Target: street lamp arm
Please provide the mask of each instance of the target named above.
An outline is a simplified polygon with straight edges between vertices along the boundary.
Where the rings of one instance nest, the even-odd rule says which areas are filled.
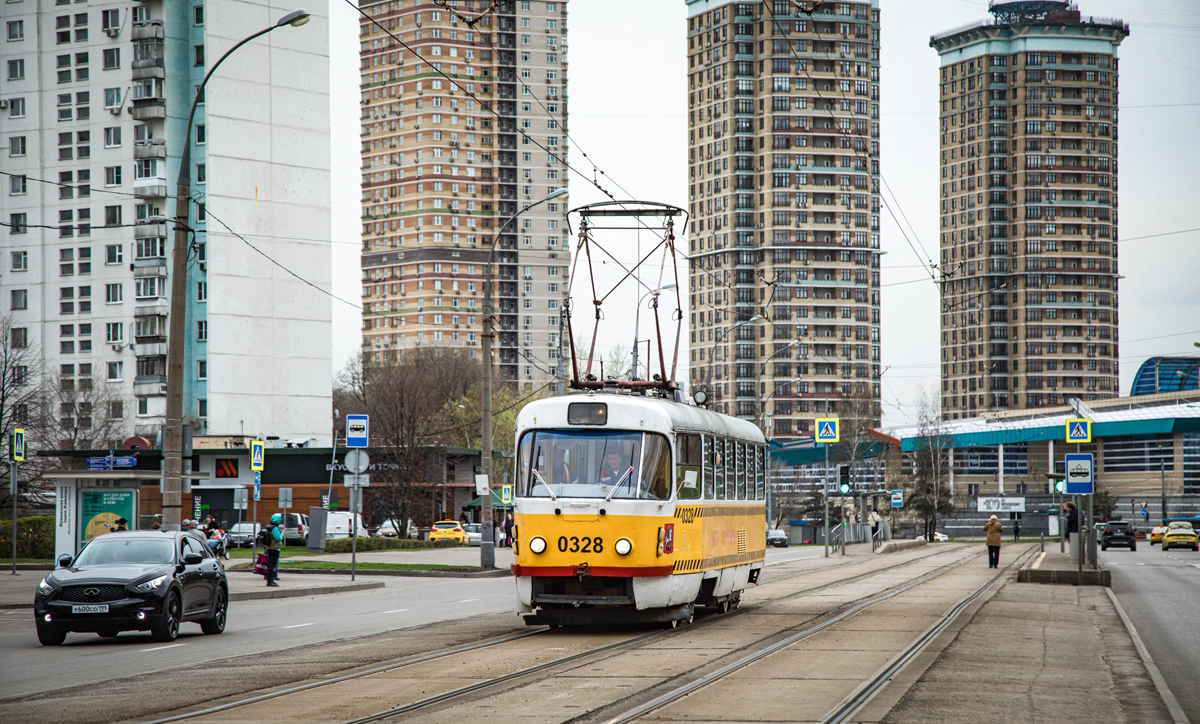
[[[223,54],[219,58],[206,73],[195,94],[189,113],[187,129],[179,174],[178,185],[190,185],[190,141],[194,122],[194,118],[198,104],[203,95],[206,84],[224,60],[241,47],[249,42],[278,28],[288,25],[298,26],[307,22],[310,16],[306,11],[298,10],[287,15],[275,24],[251,35],[238,42]]]

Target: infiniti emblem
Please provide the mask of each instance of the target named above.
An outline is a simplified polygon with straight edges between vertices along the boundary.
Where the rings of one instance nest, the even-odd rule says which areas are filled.
[[[84,594],[88,597],[95,597],[99,596],[100,592],[99,588],[88,588],[84,590]]]

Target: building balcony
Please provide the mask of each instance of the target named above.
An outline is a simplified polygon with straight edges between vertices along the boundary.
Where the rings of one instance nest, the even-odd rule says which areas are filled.
[[[166,391],[166,375],[145,375],[134,377],[134,392],[135,396],[158,396],[165,395]]]
[[[156,139],[148,143],[139,143],[134,145],[134,159],[162,158],[166,158],[166,147],[165,142],[160,139]]]
[[[140,120],[145,120],[164,119],[166,116],[166,101],[163,99],[146,99],[144,100],[135,100],[132,109],[132,114],[135,119]]]
[[[138,224],[134,226],[134,238],[161,238],[166,236],[167,232],[167,224],[165,223],[154,223]],[[165,190],[163,195],[165,196]]]
[[[147,344],[135,343],[134,348],[135,355],[138,357],[164,357],[167,353],[167,344],[165,341],[160,343],[153,343]]]

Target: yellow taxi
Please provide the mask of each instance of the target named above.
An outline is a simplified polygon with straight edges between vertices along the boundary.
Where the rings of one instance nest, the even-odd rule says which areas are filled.
[[[1162,547],[1164,551],[1174,547],[1187,547],[1195,551],[1200,551],[1200,541],[1190,523],[1185,521],[1171,521],[1162,539]]]
[[[449,540],[457,541],[461,545],[468,545],[468,535],[462,524],[457,521],[451,520],[445,520],[434,522],[429,538],[430,541]]]
[[[1156,526],[1151,529],[1149,536],[1149,541],[1151,545],[1162,542],[1163,537],[1167,530],[1167,526]]]

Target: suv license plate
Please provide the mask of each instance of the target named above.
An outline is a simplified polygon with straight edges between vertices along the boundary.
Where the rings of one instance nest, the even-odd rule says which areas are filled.
[[[108,613],[110,607],[106,604],[101,604],[99,605],[76,605],[72,606],[72,613],[77,614]]]

